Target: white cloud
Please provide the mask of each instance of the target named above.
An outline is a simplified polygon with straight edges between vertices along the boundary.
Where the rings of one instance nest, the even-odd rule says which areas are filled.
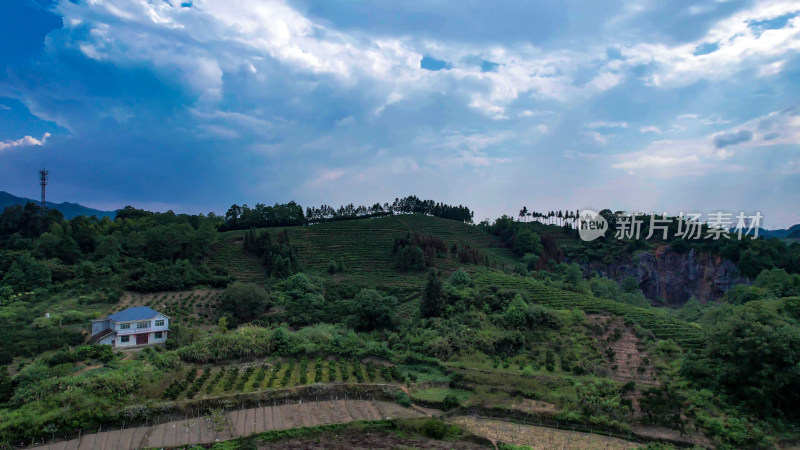
[[[724,150],[717,151],[707,139],[693,139],[691,140],[661,140],[652,142],[644,150],[630,153],[614,155],[616,162],[611,165],[612,168],[621,169],[633,174],[644,170],[648,175],[668,178],[677,176],[700,175],[705,174],[712,165],[716,168],[722,167],[717,163],[731,155]]]
[[[356,124],[356,119],[351,115],[349,115],[339,120],[335,121],[335,125],[340,127],[344,126],[348,126]]]
[[[450,93],[463,97],[468,105],[494,119],[507,119],[507,105],[522,96],[564,101],[608,90],[622,82],[624,65],[617,60],[598,63],[597,57],[604,54],[604,46],[579,51],[561,50],[546,51],[528,44],[516,44],[504,47],[417,40],[411,37],[366,36],[355,32],[338,31],[305,16],[284,1],[260,2],[241,0],[195,0],[190,8],[174,7],[167,2],[109,0],[104,2],[60,3],[56,9],[64,16],[65,30],[73,35],[69,43],[89,57],[125,65],[146,64],[168,70],[177,69],[188,87],[201,94],[201,101],[210,102],[221,100],[224,73],[243,70],[257,78],[266,80],[263,69],[268,61],[276,61],[293,72],[330,76],[348,86],[356,86],[366,79],[387,95],[387,100],[374,106],[374,114],[379,117],[386,107],[405,98],[413,91]],[[418,67],[423,54],[445,54],[454,62],[451,70],[427,71]],[[477,56],[499,63],[496,71],[484,72],[476,65],[458,63]],[[595,76],[582,86],[574,82],[586,69],[595,70]]]
[[[628,123],[623,121],[619,122],[603,121],[598,121],[587,124],[585,127],[590,129],[609,128],[628,128]]]
[[[272,121],[257,117],[255,112],[245,113],[213,109],[209,110],[202,110],[195,108],[190,108],[189,113],[199,121],[197,127],[200,131],[201,136],[230,140],[239,139],[246,135],[271,136],[276,128],[276,124]]]
[[[345,171],[341,169],[324,169],[317,174],[307,185],[316,187],[336,180],[342,177],[345,173]]]
[[[41,139],[37,139],[27,135],[22,138],[15,140],[4,141],[0,141],[0,151],[10,148],[22,146],[41,146],[45,144],[47,139],[51,136],[49,132],[45,132]]]
[[[758,77],[767,77],[778,74],[784,69],[785,61],[781,60],[770,63],[765,64],[760,67],[758,71]]]
[[[423,136],[416,139],[412,145],[418,148],[427,148],[441,151],[429,158],[427,163],[443,167],[463,166],[482,167],[487,167],[510,162],[510,157],[489,156],[485,150],[492,149],[494,153],[497,153],[501,145],[515,136],[512,132],[500,131],[485,133],[465,131],[445,131],[445,132]]]
[[[659,127],[655,126],[643,126],[639,128],[640,133],[653,133],[660,134],[663,132],[662,131]]]
[[[752,23],[773,19],[800,11],[800,5],[796,1],[774,0],[758,2],[752,8],[741,11],[714,24],[705,36],[695,41],[673,46],[657,43],[642,43],[623,49],[623,54],[631,65],[648,64],[656,64],[656,69],[647,80],[655,86],[678,86],[688,84],[701,79],[721,79],[749,67],[761,67],[769,75],[781,70],[782,65],[773,65],[787,55],[800,50],[800,16],[793,17],[782,29],[755,30]],[[696,51],[698,47],[705,44],[714,44],[718,47],[713,51],[701,54]]]
[[[518,117],[532,117],[546,115],[551,115],[555,113],[553,111],[533,110],[522,110],[518,115]]]
[[[681,140],[660,140],[652,142],[644,150],[614,155],[612,167],[633,172],[644,170],[651,176],[670,177],[692,175],[701,175],[714,171],[747,170],[741,165],[720,163],[735,156],[739,148],[748,148],[769,147],[778,144],[787,144],[796,145],[800,140],[800,111],[796,108],[781,110],[748,121],[724,131],[712,133],[704,137]]]
[[[514,137],[513,133],[505,131],[487,132],[483,133],[466,131],[446,131],[433,135],[422,136],[414,140],[414,145],[418,147],[423,147],[435,149],[460,150],[467,150],[471,152],[475,152],[483,150],[490,147],[496,146]]]
[[[381,115],[385,109],[387,107],[391,105],[399,102],[403,99],[403,95],[398,92],[391,92],[388,96],[384,102],[374,110],[374,114],[376,117]]]
[[[608,71],[599,74],[587,84],[590,87],[595,91],[604,91],[612,88],[618,85],[622,81],[624,77],[619,73],[609,72]]]
[[[461,151],[457,153],[459,154],[442,157],[431,158],[430,163],[446,168],[451,168],[455,166],[461,167],[465,165],[476,167],[489,167],[510,162],[511,158],[501,157],[495,157],[489,156],[483,152],[472,151]]]
[[[588,137],[593,141],[604,146],[608,143],[609,139],[616,135],[610,134],[605,134],[594,131],[584,131],[583,134]]]

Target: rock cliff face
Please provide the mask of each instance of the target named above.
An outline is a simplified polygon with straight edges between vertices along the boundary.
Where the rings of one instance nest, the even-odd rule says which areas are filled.
[[[737,284],[749,284],[750,280],[741,275],[733,262],[718,256],[697,252],[693,249],[687,253],[673,252],[669,245],[657,247],[654,252],[643,252],[627,261],[610,264],[594,263],[584,264],[582,268],[586,274],[594,270],[607,277],[620,282],[629,275],[636,278],[645,296],[656,304],[662,303],[672,306],[684,305],[692,295],[704,302],[717,300],[723,296],[725,292]]]

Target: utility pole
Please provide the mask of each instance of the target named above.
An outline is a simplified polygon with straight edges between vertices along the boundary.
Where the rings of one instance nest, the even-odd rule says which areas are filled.
[[[46,214],[46,206],[45,193],[48,177],[49,171],[43,168],[43,169],[39,171],[40,178],[41,192],[41,204],[42,214]]]

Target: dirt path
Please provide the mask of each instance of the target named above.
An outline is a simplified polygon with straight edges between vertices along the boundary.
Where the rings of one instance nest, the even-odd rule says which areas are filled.
[[[619,450],[645,447],[644,445],[615,438],[587,433],[512,423],[500,420],[477,418],[466,416],[458,416],[449,421],[464,428],[476,435],[482,436],[495,442],[502,442],[517,445],[525,445],[537,449],[598,449]]]
[[[284,429],[296,427],[349,422],[355,420],[373,420],[387,418],[406,418],[421,417],[422,414],[410,408],[404,408],[394,403],[362,400],[331,400],[299,403],[295,401],[278,405],[232,411],[225,415],[225,424],[216,423],[209,417],[203,417],[167,422],[153,426],[131,428],[84,435],[79,439],[58,442],[32,448],[36,450],[84,450],[132,450],[142,448],[152,448],[209,443],[276,429]]]

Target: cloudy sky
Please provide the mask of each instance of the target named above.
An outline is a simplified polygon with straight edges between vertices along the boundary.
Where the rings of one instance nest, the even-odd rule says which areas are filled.
[[[383,202],[409,194],[472,207],[478,220],[527,208],[535,210],[599,207],[640,211],[761,211],[770,229],[800,222],[800,1],[537,1],[293,0],[281,1],[207,0],[81,0],[75,1],[7,0],[0,4],[0,189],[22,196],[38,197],[37,171],[44,163],[51,171],[49,198],[111,210],[129,204],[150,209],[189,212],[224,212],[231,204],[297,201],[304,205]]]

